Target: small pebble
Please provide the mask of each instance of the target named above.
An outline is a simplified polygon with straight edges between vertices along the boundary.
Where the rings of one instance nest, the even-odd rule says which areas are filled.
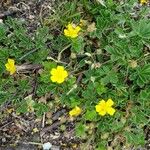
[[[43,150],[50,150],[52,146],[53,145],[49,142],[45,143],[43,145]]]
[[[5,143],[6,142],[6,138],[2,138],[2,142]]]
[[[3,24],[3,20],[1,18],[0,20],[0,24]]]

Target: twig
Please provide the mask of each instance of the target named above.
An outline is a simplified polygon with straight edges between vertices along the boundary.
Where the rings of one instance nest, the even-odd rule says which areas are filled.
[[[62,49],[60,53],[58,55],[57,60],[60,61],[61,60],[61,56],[63,52],[71,46],[71,44],[68,45]]]
[[[23,2],[19,2],[17,5],[18,8],[20,4],[21,6],[21,4],[24,5],[29,12],[30,15],[30,6]]]
[[[22,143],[20,144],[30,145],[28,144],[33,145],[38,145],[42,146],[43,144],[42,143],[32,142],[26,142],[20,141],[16,141],[16,143]]]
[[[83,73],[80,73],[77,79],[76,83],[79,84],[79,83],[82,79],[83,75]]]
[[[26,70],[37,70],[42,68],[42,65],[37,64],[33,64],[27,65],[28,64],[24,64],[20,66],[17,66],[17,72],[23,71]]]
[[[65,122],[66,121],[59,121],[52,124],[52,125],[44,128],[41,132],[42,136],[45,132],[50,131],[56,128]]]
[[[77,88],[77,84],[74,84],[72,88],[68,91],[66,95],[68,95]]]
[[[63,109],[57,112],[53,115],[52,120],[55,121],[62,115],[65,113],[66,113],[66,109]]]
[[[44,128],[45,124],[45,113],[44,111],[42,122],[42,128]]]
[[[3,130],[1,129],[7,126],[12,123],[14,122],[12,121],[9,122],[4,125],[0,127],[0,130]]]
[[[42,4],[39,15],[41,25],[43,25],[42,14],[43,10],[43,6]]]
[[[49,56],[46,58],[54,61],[57,63],[65,64],[66,65],[68,63],[60,61],[59,61]]]
[[[33,85],[32,98],[34,98],[36,94],[37,84],[38,86],[37,81],[38,72],[39,71],[35,70],[35,76]]]

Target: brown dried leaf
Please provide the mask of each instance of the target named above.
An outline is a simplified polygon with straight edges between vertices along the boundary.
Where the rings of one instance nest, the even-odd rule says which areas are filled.
[[[92,32],[96,30],[96,26],[94,21],[93,24],[92,22],[89,26],[88,24],[87,32]]]

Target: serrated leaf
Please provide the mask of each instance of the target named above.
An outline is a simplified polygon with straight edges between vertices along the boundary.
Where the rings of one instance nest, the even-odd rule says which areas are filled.
[[[38,117],[43,115],[44,113],[48,111],[48,106],[42,103],[36,103],[34,106],[35,111],[36,109],[36,114]]]
[[[140,93],[140,100],[145,101],[149,101],[150,97],[150,91],[148,90],[142,90]]]
[[[21,103],[22,104],[18,106],[20,107],[17,107],[17,113],[24,113],[28,112],[28,107],[26,101],[25,101]]]
[[[145,138],[144,134],[142,130],[139,130],[141,131],[137,133],[129,132],[125,131],[127,132],[124,132],[124,135],[127,141],[127,143],[132,145],[136,146],[136,147],[140,145],[144,145],[145,143]]]
[[[78,37],[78,38],[72,40],[72,49],[71,47],[72,51],[73,51],[77,53],[81,52],[82,48],[83,50],[84,45],[83,38],[82,37]]]
[[[103,84],[97,83],[96,82],[97,86],[96,84],[96,90],[99,95],[104,94],[102,93],[106,93],[106,89],[107,90],[105,86]]]
[[[45,61],[41,64],[44,66],[44,70],[49,71],[53,68],[57,67],[56,66],[56,63],[54,62],[49,61]]]
[[[145,39],[150,39],[150,24],[149,20],[145,19],[144,19],[142,20],[141,20],[137,22],[132,22],[132,26],[133,30],[131,33],[133,34],[133,36],[137,35]]]
[[[78,137],[82,137],[85,136],[86,126],[84,124],[80,123],[78,123],[77,125],[76,123],[75,132]]]
[[[70,104],[73,109],[76,105],[77,106],[80,105],[81,101],[80,99],[76,99],[72,97],[70,99]]]
[[[87,110],[84,117],[85,117],[86,120],[91,121],[96,121],[97,117],[97,114],[95,110]]]

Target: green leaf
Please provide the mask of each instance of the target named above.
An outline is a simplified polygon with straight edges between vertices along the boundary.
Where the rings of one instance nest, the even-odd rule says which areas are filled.
[[[145,138],[144,134],[142,130],[138,130],[138,132],[134,133],[135,132],[130,132],[126,131],[125,130],[124,135],[127,141],[127,144],[131,144],[130,145],[138,147],[140,145],[144,146],[145,142]]]
[[[6,31],[7,31],[5,26],[4,25],[0,23],[0,41],[4,40],[6,37]]]
[[[0,89],[0,105],[2,105],[9,100],[10,100],[11,95],[12,96],[9,92],[3,91]]]
[[[140,93],[140,101],[143,101],[141,102],[145,101],[149,101],[150,97],[150,91],[148,90],[142,90]]]
[[[97,83],[96,84],[96,90],[99,95],[103,95],[101,94],[106,93],[107,89],[103,84]]]
[[[18,106],[17,109],[17,113],[24,113],[28,112],[28,106],[26,102],[27,101],[24,101],[20,103],[22,104]]]
[[[35,37],[35,41],[36,49],[41,49],[45,48],[46,44],[45,44],[48,39],[51,39],[49,40],[53,39],[53,37],[50,33],[49,35],[49,28],[45,26],[43,27],[41,29],[41,27],[37,29]]]
[[[106,148],[107,146],[106,147],[107,143],[106,141],[102,141],[98,143],[98,148],[97,146],[96,150],[109,150]]]
[[[50,72],[51,69],[56,67],[57,64],[54,62],[49,61],[45,61],[41,64],[44,66],[44,70]]]
[[[76,123],[75,132],[78,137],[83,137],[87,134],[85,133],[86,131],[86,126],[84,124],[80,123],[78,123],[77,125]]]
[[[87,110],[84,116],[85,119],[89,121],[96,121],[97,119],[97,114],[95,110]]]
[[[44,96],[46,93],[53,92],[56,90],[56,85],[51,83],[45,84],[47,83],[43,84],[40,84],[37,88],[37,93],[36,91],[38,97],[39,96]]]
[[[36,115],[39,117],[43,115],[43,113],[47,112],[48,110],[48,106],[44,104],[40,103],[36,103],[34,106],[34,108],[36,111]]]
[[[143,114],[145,113],[141,111],[143,110],[139,110],[138,107],[135,106],[132,110],[133,115],[132,113],[131,119],[132,123],[135,123],[137,125],[143,126],[148,124],[149,120],[147,119],[145,114]]]
[[[72,48],[71,46],[72,51],[73,51],[77,53],[81,52],[84,46],[83,39],[82,37],[77,37],[79,38],[72,39]]]
[[[132,34],[135,33],[139,36],[144,39],[150,39],[150,23],[148,19],[144,19],[139,21],[133,22],[132,21],[132,25],[133,31],[131,32]]]
[[[109,25],[109,21],[111,21],[107,19],[111,19],[108,17],[110,17],[109,10],[108,11],[105,9],[106,10],[102,9],[100,14],[102,14],[97,17],[96,18],[96,26],[99,31],[100,29],[100,32],[103,32],[105,28],[106,29]]]
[[[76,99],[73,97],[71,97],[70,100],[70,105],[73,109],[76,105],[77,106],[81,104],[81,100],[80,99]]]
[[[40,80],[45,83],[50,83],[50,72],[44,71],[40,74]]]
[[[130,79],[133,80],[135,80],[137,84],[141,87],[142,87],[147,83],[149,82],[150,74],[150,64],[145,64],[145,65],[141,67],[137,67],[136,72],[134,72],[134,73],[130,75]]]

